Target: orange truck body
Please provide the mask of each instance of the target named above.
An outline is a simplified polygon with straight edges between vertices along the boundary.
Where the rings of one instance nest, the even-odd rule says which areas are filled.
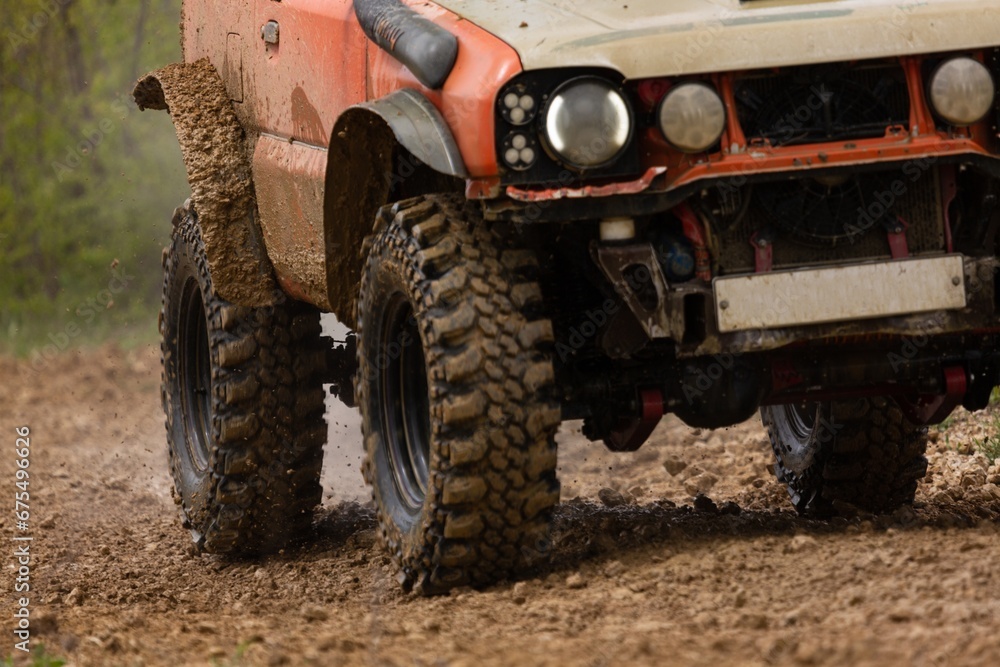
[[[494,131],[497,91],[523,70],[519,51],[488,31],[435,3],[409,3],[414,10],[456,36],[459,47],[455,66],[440,90],[423,85],[404,65],[365,37],[350,0],[257,0],[217,3],[187,0],[184,4],[182,43],[186,62],[207,57],[220,73],[253,146],[252,162],[262,227],[279,282],[291,296],[325,307],[326,300],[323,203],[331,132],[340,115],[353,105],[381,98],[399,89],[416,89],[437,107],[447,122],[467,168],[466,191],[469,198],[539,202],[570,197],[594,197],[665,192],[710,179],[896,161],[927,157],[971,155],[993,158],[999,149],[996,128],[985,122],[956,132],[936,128],[924,91],[920,54],[899,56],[906,73],[911,105],[909,126],[886,127],[885,136],[855,141],[778,146],[749,144],[740,124],[732,82],[739,72],[707,72],[695,74],[712,82],[726,103],[727,125],[717,153],[691,155],[673,149],[652,126],[639,138],[642,172],[579,189],[550,184],[501,184]],[[646,91],[668,90],[669,76],[627,81],[642,105]],[[270,21],[281,26],[277,45],[262,40],[262,29]],[[977,59],[987,58],[987,50],[976,50]],[[641,112],[649,113],[653,98]]]

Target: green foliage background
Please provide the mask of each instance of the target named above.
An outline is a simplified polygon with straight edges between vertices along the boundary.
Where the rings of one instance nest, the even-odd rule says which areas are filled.
[[[180,59],[178,26],[181,0],[2,0],[0,35],[0,351],[37,354],[112,337],[125,341],[154,336],[161,275],[160,256],[169,236],[171,211],[188,196],[183,164],[167,113],[138,111],[129,94],[135,80],[144,73]]]

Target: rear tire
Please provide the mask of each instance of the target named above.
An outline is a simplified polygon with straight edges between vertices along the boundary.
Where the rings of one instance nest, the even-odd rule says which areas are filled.
[[[425,594],[439,593],[463,584],[488,584],[547,555],[550,514],[559,497],[554,436],[560,421],[560,408],[552,398],[553,368],[549,353],[553,339],[551,323],[542,316],[541,291],[533,276],[538,266],[532,253],[514,249],[457,198],[441,196],[406,200],[384,211],[363,271],[358,306],[358,403],[361,411],[366,455],[363,472],[373,491],[381,537],[399,568],[401,584]]]
[[[321,502],[320,474],[326,433],[322,379],[325,361],[318,310],[286,299],[277,306],[256,309],[237,306],[220,298],[214,290],[195,213],[187,212],[175,227],[171,245],[164,257],[164,290],[160,324],[163,371],[161,396],[166,417],[170,464],[184,525],[190,529],[197,548],[212,553],[240,555],[273,552],[309,531],[312,509]]]
[[[768,432],[775,458],[775,475],[786,485],[793,504],[800,513],[819,515],[832,513],[835,502],[846,503],[871,512],[890,512],[913,502],[918,482],[926,473],[927,429],[910,423],[893,398],[877,397],[824,403],[762,407],[761,418]]]

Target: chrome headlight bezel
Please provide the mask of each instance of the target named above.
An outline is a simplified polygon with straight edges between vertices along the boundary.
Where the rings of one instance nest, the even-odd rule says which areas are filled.
[[[967,127],[979,123],[996,108],[997,96],[997,81],[987,66],[975,59],[967,56],[959,56],[943,60],[933,71],[927,80],[927,97],[930,108],[939,119],[954,127]],[[962,91],[955,89],[964,87],[980,88],[980,90]],[[969,93],[976,98],[962,97],[963,93]],[[970,77],[978,77],[978,81],[970,81]],[[976,104],[980,105],[970,109],[966,107]]]
[[[631,144],[635,130],[635,117],[630,101],[617,85],[605,78],[595,75],[582,75],[566,80],[554,89],[547,99],[539,118],[540,136],[547,153],[555,160],[574,171],[593,171],[613,165],[624,155]],[[611,137],[605,129],[600,131],[605,135],[583,140],[589,146],[585,151],[579,148],[580,141],[557,135],[584,128],[584,134],[593,134],[593,128],[586,128],[584,122],[598,120],[581,118],[579,114],[571,114],[569,118],[564,117],[562,124],[556,116],[563,113],[569,93],[581,87],[587,87],[603,89],[608,104],[603,110],[614,115],[619,127],[611,127]],[[608,146],[599,146],[602,141]]]
[[[707,152],[720,141],[727,127],[725,103],[716,89],[709,84],[701,81],[683,81],[673,86],[662,98],[656,108],[656,121],[662,135],[671,146],[684,153],[694,154]],[[705,125],[695,136],[690,136],[690,129],[683,128],[684,135],[670,129],[676,120],[690,120],[691,115],[698,116]],[[682,107],[695,96],[702,97],[697,106]]]

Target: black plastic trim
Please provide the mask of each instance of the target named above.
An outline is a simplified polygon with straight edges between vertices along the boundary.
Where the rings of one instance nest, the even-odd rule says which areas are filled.
[[[355,14],[361,27],[368,38],[412,71],[418,80],[431,89],[441,89],[453,69],[458,53],[458,40],[453,34],[424,17],[398,0],[354,0]]]

